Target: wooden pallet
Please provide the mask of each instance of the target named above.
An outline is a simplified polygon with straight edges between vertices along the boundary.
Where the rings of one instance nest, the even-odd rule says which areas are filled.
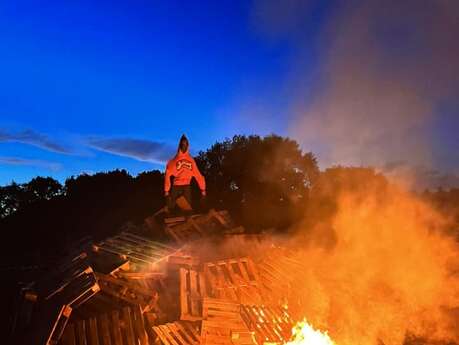
[[[212,298],[204,298],[203,303],[203,318],[201,330],[201,344],[206,345],[225,345],[247,343],[247,336],[250,332],[240,316],[240,304]],[[250,342],[247,344],[254,344],[254,342]]]
[[[294,323],[286,309],[279,307],[273,307],[249,305],[241,305],[241,316],[248,328],[255,333],[255,337],[257,345],[262,345],[267,342],[284,344],[290,339],[292,326],[293,327]]]
[[[298,272],[302,272],[305,268],[305,264],[295,259],[295,257],[282,248],[274,248],[267,252],[261,263],[257,266],[259,271],[260,280],[271,304],[284,304],[296,290],[295,282],[298,278]]]
[[[142,314],[139,308],[132,307],[126,307],[121,310],[116,310],[108,314],[103,314],[97,317],[86,320],[81,320],[71,324],[68,324],[61,339],[60,344],[65,345],[149,345],[147,334],[145,330]]]
[[[263,298],[257,270],[254,264],[250,258],[237,258],[233,259],[222,260],[215,262],[203,263],[206,281],[211,290],[211,296],[216,298],[225,299],[240,303],[261,303]]]
[[[111,276],[97,273],[97,276],[101,290],[104,293],[128,303],[134,306],[139,305],[142,312],[147,312],[156,308],[157,307],[158,295],[157,291],[143,287],[135,282],[126,279],[118,278]]]
[[[243,227],[235,227],[227,211],[216,211],[212,209],[206,215],[194,215],[187,218],[183,217],[165,218],[165,232],[175,241],[181,244],[216,234],[233,233],[239,233],[244,232]]]
[[[154,326],[153,330],[157,337],[155,344],[172,345],[198,345],[201,343],[200,340],[199,325],[195,322],[183,321],[177,321],[172,323],[168,323],[164,325]]]
[[[100,250],[117,255],[134,263],[142,268],[142,270],[148,269],[149,270],[154,269],[158,263],[167,261],[168,257],[177,253],[179,249],[168,246],[128,232],[122,232],[121,234],[107,239],[92,247],[96,251]]]
[[[203,273],[191,268],[179,268],[180,280],[180,319],[183,320],[194,321],[202,319],[202,299],[208,295]]]

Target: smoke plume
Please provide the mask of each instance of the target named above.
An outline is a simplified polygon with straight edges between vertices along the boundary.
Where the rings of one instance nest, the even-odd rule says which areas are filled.
[[[437,164],[440,154],[434,144],[442,136],[437,127],[444,121],[446,109],[456,108],[459,91],[459,46],[456,41],[459,36],[459,2],[450,0],[402,1],[393,0],[383,1],[376,0],[364,1],[328,2],[328,8],[320,1],[259,1],[255,9],[258,26],[271,36],[285,38],[294,42],[298,51],[297,58],[292,67],[292,107],[294,115],[291,125],[291,135],[318,153],[322,164],[349,164],[381,166],[394,161],[405,161],[414,166],[425,166],[430,168]],[[323,23],[318,41],[311,41],[311,23]],[[311,59],[310,55],[317,56],[318,71],[308,71]],[[442,155],[453,157],[455,148],[441,147]]]
[[[459,341],[459,253],[456,242],[442,232],[450,225],[430,207],[410,194],[390,185],[367,184],[365,190],[340,192],[332,202],[336,203],[335,211],[331,217],[326,217],[313,228],[300,227],[298,235],[293,242],[298,249],[295,259],[305,263],[303,272],[299,273],[295,285],[299,287],[296,292],[301,300],[301,313],[316,326],[327,330],[338,345],[360,344],[365,345],[387,344],[401,345],[409,335],[426,339],[430,342],[443,341]],[[333,244],[324,245],[323,237],[326,231],[332,232]]]

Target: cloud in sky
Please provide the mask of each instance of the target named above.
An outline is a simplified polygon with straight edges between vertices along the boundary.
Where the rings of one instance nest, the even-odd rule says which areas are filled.
[[[14,132],[8,131],[4,129],[0,129],[0,142],[14,142],[26,144],[31,145],[50,151],[58,153],[67,154],[71,154],[73,153],[70,149],[59,143],[51,139],[47,136],[43,134],[29,129],[18,132]]]
[[[92,148],[101,151],[121,156],[132,158],[141,161],[160,163],[166,162],[175,152],[176,149],[167,144],[159,142],[147,140],[131,138],[89,138],[87,143]]]
[[[25,166],[38,167],[47,169],[53,171],[58,171],[62,169],[62,165],[58,163],[40,160],[31,159],[27,159],[16,157],[0,157],[0,165],[8,165]]]

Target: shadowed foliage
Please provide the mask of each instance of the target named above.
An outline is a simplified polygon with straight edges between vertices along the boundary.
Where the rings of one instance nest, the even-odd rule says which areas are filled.
[[[215,144],[208,150],[200,153],[196,160],[202,172],[206,176],[210,203],[230,210],[237,214],[242,223],[251,229],[260,229],[272,227],[285,228],[292,224],[300,215],[297,211],[303,209],[307,202],[310,188],[318,177],[319,171],[316,159],[312,153],[303,153],[299,147],[298,143],[290,139],[274,135],[263,137],[257,136],[237,136]]]

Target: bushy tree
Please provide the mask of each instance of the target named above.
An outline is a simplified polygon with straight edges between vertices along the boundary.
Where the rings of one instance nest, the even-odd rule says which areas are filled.
[[[0,187],[0,219],[10,215],[19,210],[32,204],[40,201],[49,200],[54,197],[61,195],[63,191],[62,185],[57,181],[50,177],[36,177],[27,183],[19,184],[13,182],[9,185]]]
[[[303,153],[296,141],[275,135],[263,137],[254,135],[248,136],[239,135],[225,141],[215,143],[209,150],[200,153],[196,160],[207,181],[210,203],[216,206],[229,209],[241,216],[243,223],[251,228],[258,229],[266,227],[285,227],[291,224],[297,217],[297,211],[301,209],[307,201],[309,190],[314,183],[319,173],[316,159],[312,153]]]

